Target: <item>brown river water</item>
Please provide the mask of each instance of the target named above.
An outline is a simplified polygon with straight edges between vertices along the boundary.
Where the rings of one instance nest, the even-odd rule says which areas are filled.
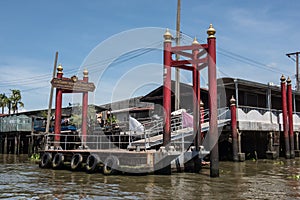
[[[236,163],[230,162],[220,162],[220,178],[209,178],[209,168],[204,168],[200,174],[186,173],[174,173],[170,176],[155,175],[141,176],[105,176],[101,174],[88,174],[84,172],[73,172],[65,170],[40,169],[36,163],[29,160],[27,155],[16,156],[14,155],[0,155],[0,199],[224,199],[228,200],[233,199],[300,199],[300,158],[288,160],[282,159],[274,160],[264,160],[240,162]]]

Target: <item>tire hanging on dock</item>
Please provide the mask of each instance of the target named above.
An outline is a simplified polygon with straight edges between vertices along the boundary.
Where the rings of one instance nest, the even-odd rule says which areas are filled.
[[[41,160],[39,164],[40,167],[43,168],[49,168],[51,167],[52,159],[52,154],[47,152],[45,152],[42,156]]]
[[[103,173],[105,175],[114,175],[118,173],[119,171],[117,169],[119,165],[119,161],[117,157],[115,156],[110,156],[106,158],[104,162]]]
[[[52,167],[55,169],[59,169],[63,167],[64,163],[64,155],[62,153],[59,153],[55,154],[55,155],[52,162]]]
[[[83,156],[79,153],[77,153],[73,155],[71,161],[71,165],[70,163],[71,167],[71,170],[78,170],[82,168]]]
[[[88,156],[86,163],[86,169],[88,173],[92,173],[96,171],[98,169],[98,165],[100,161],[99,157],[97,156],[99,155],[92,154]]]

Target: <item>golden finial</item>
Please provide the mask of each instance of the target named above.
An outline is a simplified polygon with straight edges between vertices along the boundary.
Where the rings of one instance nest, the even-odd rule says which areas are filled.
[[[192,43],[194,45],[199,44],[199,42],[198,42],[196,37],[195,37]]]
[[[165,33],[164,36],[164,40],[165,38],[164,42],[171,42],[172,40],[172,34],[170,33],[168,28],[167,28]]]
[[[283,74],[280,79],[282,81],[280,82],[285,82],[286,80],[286,79]]]
[[[230,105],[235,105],[236,101],[233,95],[232,96],[230,100]]]
[[[84,69],[83,73],[84,77],[88,77],[88,70],[86,69]]]
[[[61,64],[59,64],[57,68],[58,73],[63,73],[62,70],[63,72],[63,68]]]
[[[208,37],[209,38],[215,38],[215,36],[216,30],[214,29],[212,24],[211,23],[207,31]]]
[[[290,77],[288,77],[287,82],[288,86],[289,85],[291,84],[291,80]]]

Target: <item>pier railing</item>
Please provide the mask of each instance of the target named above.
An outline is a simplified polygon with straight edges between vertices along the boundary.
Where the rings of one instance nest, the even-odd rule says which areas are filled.
[[[87,134],[85,142],[81,134],[73,134],[76,132],[62,132],[60,135],[60,147],[65,150],[82,148],[93,149],[113,149],[117,148],[124,149],[135,146],[135,148],[146,149],[162,144],[163,137],[162,133],[163,133],[164,122],[163,118],[158,120],[153,120],[150,122],[143,122],[144,127],[146,127],[143,132],[124,131],[116,132],[105,132],[101,130],[95,131],[91,134]],[[182,114],[171,116],[171,131],[172,138],[171,145],[175,147],[179,151],[183,151],[187,149],[192,143],[194,138],[194,133],[192,123],[184,126],[183,123]],[[209,118],[209,113],[206,109],[203,114],[202,125],[203,123],[202,131],[207,132],[210,124],[208,124]],[[221,120],[228,119],[228,116],[230,116],[230,112],[228,108],[222,108],[218,110],[218,119]],[[46,134],[46,148],[54,148],[54,138],[55,134]],[[192,116],[191,114],[188,115]]]
[[[122,149],[126,149],[129,143],[129,135],[121,134],[106,134],[102,133],[104,134],[95,134],[91,135],[91,134],[87,135],[85,143],[81,135],[67,134],[60,134],[60,146],[63,150],[82,149],[117,149],[115,148]],[[47,134],[46,137],[46,149],[53,148],[55,148],[54,142],[54,138],[55,134]]]
[[[173,146],[178,150],[184,151],[192,144],[194,137],[192,118],[190,118],[191,122],[187,125],[183,125],[183,118],[182,120],[183,115],[176,115],[171,117],[171,131],[172,131],[171,135],[172,139],[171,144]],[[152,127],[145,130],[142,136],[139,141],[133,142],[133,145],[142,145],[147,149],[157,145],[163,144],[162,143],[163,120],[157,121],[155,126]],[[218,119],[220,124],[224,124],[230,120],[230,111],[228,107],[218,109]],[[202,130],[204,132],[208,131],[209,127],[209,111],[204,109],[203,116],[201,120],[203,125]],[[192,116],[192,113],[187,114]],[[131,141],[130,144],[131,146]]]

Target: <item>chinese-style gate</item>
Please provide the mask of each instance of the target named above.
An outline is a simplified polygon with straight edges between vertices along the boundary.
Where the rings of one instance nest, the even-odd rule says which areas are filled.
[[[218,138],[217,113],[217,92],[216,69],[216,40],[215,35],[216,31],[211,24],[207,32],[208,36],[207,40],[207,44],[199,44],[195,38],[191,46],[176,46],[172,47],[172,36],[168,30],[164,33],[164,72],[163,101],[163,105],[165,113],[164,117],[165,125],[164,123],[163,144],[164,146],[168,146],[171,141],[171,67],[174,67],[186,70],[192,71],[193,83],[193,119],[194,137],[195,135],[194,143],[197,152],[201,143],[201,121],[199,117],[200,115],[200,71],[206,67],[208,67],[209,103],[209,145],[211,149],[210,154],[211,163],[210,168],[210,177],[219,177]],[[172,54],[179,54],[187,59],[182,60],[172,60]]]
[[[81,93],[83,94],[82,103],[82,144],[84,145],[86,144],[87,126],[88,103],[88,92],[92,92],[96,89],[95,88],[94,84],[88,82],[88,71],[84,69],[83,75],[83,79],[78,81],[78,77],[74,76],[70,78],[63,77],[63,69],[61,65],[59,65],[57,69],[57,77],[52,79],[51,83],[54,88],[56,88],[56,92],[55,115],[55,124],[54,131],[55,135],[54,142],[55,146],[60,146],[61,121],[62,109],[62,94],[65,93]]]

